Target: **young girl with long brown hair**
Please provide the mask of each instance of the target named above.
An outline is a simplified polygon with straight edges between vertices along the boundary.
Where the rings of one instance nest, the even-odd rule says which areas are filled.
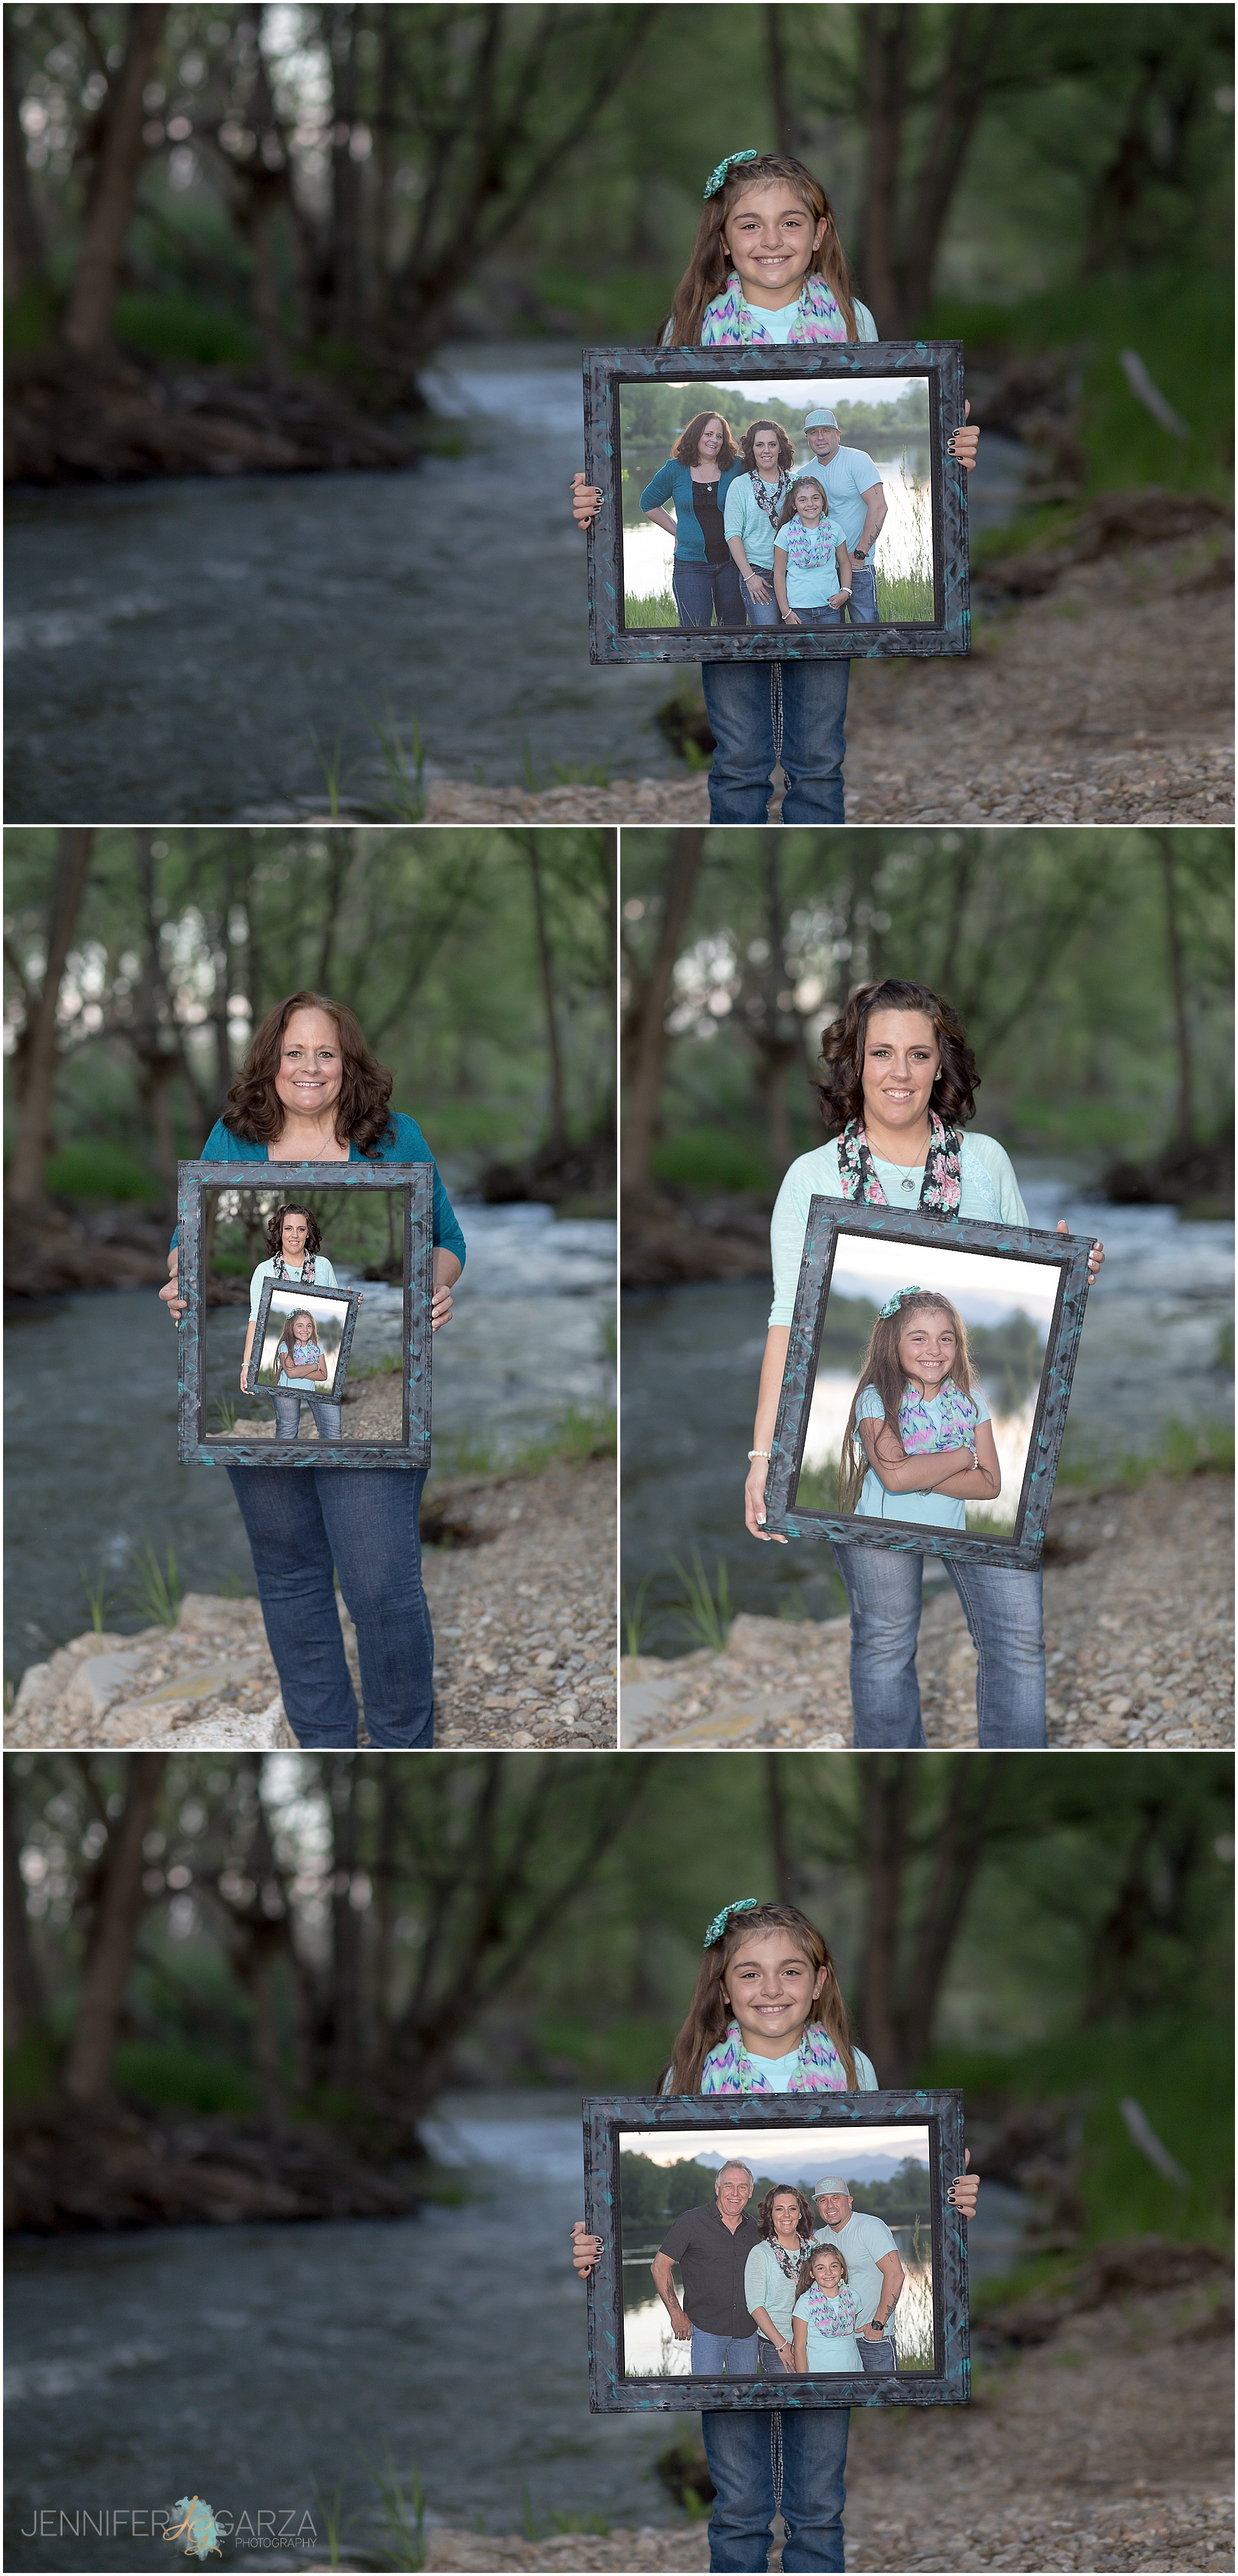
[[[830,1949],[820,1929],[796,1906],[748,1897],[725,1904],[707,1928],[692,2001],[659,2084],[662,2093],[725,2094],[876,2090],[879,2082],[871,2062],[857,2046]],[[791,2410],[769,2416],[705,2409],[702,2414],[703,2439],[716,2498],[709,2528],[711,2570],[765,2567],[775,2508],[774,2444],[781,2443],[784,2565],[834,2575],[843,2568],[844,2477],[849,2417],[846,2409]],[[574,2268],[587,2276],[604,2248],[580,2220],[572,2229]],[[975,2214],[979,2178],[965,2172],[950,2188],[949,2198],[965,2220]]]
[[[895,1292],[877,1316],[843,1436],[839,1472],[839,1512],[966,1528],[966,1500],[989,1501],[1000,1493],[1001,1477],[987,1403],[972,1373],[964,1321],[943,1294],[913,1286]]]
[[[668,346],[731,346],[873,341],[880,336],[875,318],[854,295],[833,209],[819,179],[794,155],[747,150],[727,154],[709,176],[693,249],[659,337]],[[787,824],[839,824],[845,821],[842,774],[849,663],[839,660],[703,663],[702,686],[716,747],[709,783],[712,822],[765,823],[775,768],[780,760],[786,783],[781,817]],[[603,494],[579,473],[572,478],[572,509],[579,525],[587,526],[602,506]],[[951,439],[951,452],[968,472],[975,464],[979,432],[965,427]]]

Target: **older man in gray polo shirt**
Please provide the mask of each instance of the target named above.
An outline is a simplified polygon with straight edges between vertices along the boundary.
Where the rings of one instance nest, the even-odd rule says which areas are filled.
[[[691,2339],[691,2368],[694,2375],[755,2375],[758,2371],[758,2328],[747,2307],[743,2281],[748,2256],[761,2239],[757,2224],[745,2214],[755,2181],[748,2166],[737,2161],[724,2164],[716,2179],[714,2204],[692,2208],[677,2217],[650,2268],[677,2340]],[[683,2279],[685,2305],[681,2305],[673,2286],[673,2266],[678,2261]]]
[[[892,2233],[879,2217],[855,2212],[846,2179],[836,2175],[822,2178],[813,2187],[822,2224],[814,2234],[813,2242],[837,2245],[848,2266],[848,2286],[857,2306],[856,2339],[864,2371],[872,2374],[897,2370],[895,2339],[890,2321],[906,2278]]]

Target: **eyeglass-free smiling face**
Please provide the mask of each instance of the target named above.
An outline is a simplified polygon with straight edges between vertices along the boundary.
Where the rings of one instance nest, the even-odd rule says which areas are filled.
[[[742,193],[733,207],[724,231],[723,244],[749,301],[775,310],[795,298],[825,230],[824,218],[815,222],[808,208],[786,182],[778,181]]]
[[[770,1931],[745,1941],[732,1957],[726,1971],[724,1997],[738,2024],[744,2043],[762,2055],[788,2055],[797,2044],[825,1979],[825,1968],[817,1969],[784,1931]]]
[[[918,1308],[903,1327],[898,1344],[899,1364],[905,1376],[918,1382],[935,1394],[952,1370],[957,1350],[957,1335],[945,1314]]]

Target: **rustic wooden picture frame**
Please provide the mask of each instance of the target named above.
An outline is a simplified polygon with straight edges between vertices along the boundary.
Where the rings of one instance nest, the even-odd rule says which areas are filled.
[[[179,1331],[178,1454],[181,1463],[271,1466],[423,1469],[430,1465],[433,1172],[430,1164],[358,1160],[343,1162],[189,1162],[178,1164],[179,1284],[187,1305]],[[209,1435],[205,1429],[206,1192],[274,1187],[287,1199],[299,1192],[366,1190],[399,1194],[403,1203],[402,1435],[399,1441],[247,1439],[243,1431]]]
[[[766,1486],[766,1525],[768,1534],[959,1558],[1035,1572],[1039,1568],[1089,1285],[1090,1238],[866,1205],[814,1195],[811,1201]],[[799,1507],[793,1499],[801,1469],[823,1325],[839,1236],[855,1234],[878,1236],[888,1241],[1056,1266],[1060,1274],[1014,1533],[1010,1540],[917,1522],[825,1513]]]
[[[249,1364],[246,1374],[246,1392],[272,1394],[274,1389],[259,1386],[258,1377],[273,1298],[291,1291],[303,1295],[307,1302],[312,1296],[344,1307],[340,1346],[330,1388],[307,1386],[296,1391],[310,1398],[316,1395],[329,1402],[339,1402],[343,1387],[359,1308],[363,1292],[315,1286],[307,1290],[298,1283],[283,1282],[273,1278],[265,1280],[261,1292]]]
[[[959,2405],[969,2402],[969,2346],[966,2223],[946,2198],[950,2185],[964,2173],[963,2094],[954,2088],[851,2093],[598,2097],[584,2101],[585,2224],[602,2242],[602,2254],[587,2282],[590,2406],[592,2413],[717,2410],[770,2412],[857,2406]],[[935,2357],[934,2372],[835,2374],[789,2378],[630,2378],[625,2374],[619,2160],[621,2133],[636,2131],[799,2128],[814,2134],[825,2160],[846,2171],[844,2133],[902,2122],[928,2128]]]
[[[634,349],[601,348],[584,351],[585,480],[603,490],[602,506],[587,531],[590,661],[598,664],[962,656],[970,652],[967,473],[947,449],[950,436],[964,425],[963,344],[955,341],[878,342],[730,347]],[[823,403],[833,390],[898,373],[928,378],[935,615],[931,623],[741,630],[629,629],[624,623],[623,535],[620,484],[622,467],[619,397],[623,384],[656,381],[819,381]]]

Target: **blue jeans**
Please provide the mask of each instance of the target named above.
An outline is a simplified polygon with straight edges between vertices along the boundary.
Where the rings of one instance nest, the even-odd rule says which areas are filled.
[[[709,2526],[710,2569],[719,2571],[763,2571],[767,2567],[775,2504],[771,2438],[774,2422],[781,2423],[783,2451],[782,2511],[786,2529],[782,2563],[789,2576],[799,2571],[825,2571],[825,2576],[836,2576],[845,2568],[842,2515],[850,2411],[844,2408],[791,2410],[778,2414],[712,2411],[701,2414],[707,2464],[717,2494]]]
[[[246,1527],[269,1645],[280,1677],[285,1712],[302,1749],[351,1749],[357,1742],[358,1712],[336,1606],[334,1572],[356,1628],[361,1682],[369,1741],[379,1748],[429,1747],[433,1741],[433,1636],[421,1580],[419,1508],[426,1471],[288,1467],[227,1469]]]
[[[691,561],[676,555],[672,569],[672,587],[682,627],[709,629],[714,613],[719,626],[742,628],[745,622],[738,569],[729,557],[723,566]]]
[[[773,589],[773,578],[772,569],[753,565],[752,570],[760,574],[767,586],[769,596],[763,604],[754,601],[741,575],[741,592],[748,622],[751,626],[765,628],[776,628],[782,625],[781,615]]]
[[[342,1438],[341,1404],[324,1398],[285,1391],[273,1394],[277,1438],[281,1440],[296,1440],[299,1435],[300,1408],[304,1401],[310,1405],[320,1439],[337,1439]]]
[[[851,597],[844,614],[853,625],[879,623],[874,566],[870,563],[858,564],[853,563],[850,575]]]
[[[745,2338],[732,2337],[710,2333],[693,2325],[691,2340],[691,2366],[693,2372],[714,2375],[756,2375],[758,2368],[758,2336],[756,2332]]]
[[[782,731],[781,760],[787,783],[781,816],[784,824],[841,824],[845,820],[842,777],[849,664],[844,660],[772,663],[705,663],[702,668],[703,693],[716,747],[709,782],[712,823],[766,823],[777,754],[775,711],[781,684]]]
[[[861,2334],[856,2337],[863,2371],[872,2374],[892,2373],[897,2371],[897,2352],[893,2332],[886,2332],[880,2341],[870,2341]]]
[[[925,1748],[915,1658],[922,1603],[923,1555],[917,1550],[897,1551],[843,1544],[832,1550],[848,1596],[851,1624],[850,1674],[855,1748]],[[942,1560],[962,1605],[977,1653],[977,1708],[979,1745],[985,1749],[1044,1749],[1046,1739],[1041,1575],[947,1556]]]

